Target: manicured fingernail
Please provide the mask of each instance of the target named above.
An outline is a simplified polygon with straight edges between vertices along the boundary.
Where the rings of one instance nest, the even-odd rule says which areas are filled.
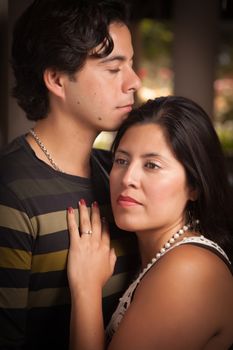
[[[98,205],[97,201],[94,201],[92,204],[93,207],[98,208]]]
[[[80,205],[86,205],[86,201],[84,199],[80,199],[79,202]]]
[[[68,207],[67,209],[70,214],[74,212],[73,208],[72,207]]]

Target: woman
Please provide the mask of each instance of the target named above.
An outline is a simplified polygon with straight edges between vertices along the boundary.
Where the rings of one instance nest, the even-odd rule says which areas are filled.
[[[199,106],[186,98],[169,96],[158,98],[133,111],[118,132],[112,147],[114,159],[113,166],[110,176],[111,200],[115,221],[120,228],[129,231],[136,232],[141,258],[141,270],[120,301],[119,305],[107,329],[108,342],[107,348],[112,350],[193,349],[228,349],[233,342],[233,282],[231,270],[232,248],[232,232],[229,212],[230,206],[227,197],[229,193],[221,148],[216,134],[209,118]],[[71,349],[98,350],[105,348],[104,331],[101,307],[101,290],[113,271],[116,258],[114,252],[109,246],[109,237],[105,223],[101,224],[98,203],[93,203],[91,221],[84,200],[79,202],[80,224],[78,229],[75,220],[73,208],[68,209],[68,223],[71,241],[68,263],[68,276],[70,284],[72,301],[71,332]]]

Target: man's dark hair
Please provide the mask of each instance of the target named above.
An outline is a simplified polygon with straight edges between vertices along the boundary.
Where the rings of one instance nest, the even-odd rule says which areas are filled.
[[[197,198],[195,202],[189,200],[186,210],[187,215],[200,220],[200,229],[207,238],[211,239],[217,243],[227,252],[229,257],[233,260],[233,242],[232,219],[232,199],[230,195],[230,187],[228,182],[224,158],[219,140],[214,128],[210,119],[203,109],[194,102],[187,98],[176,96],[170,96],[166,97],[162,97],[151,100],[131,112],[128,117],[121,125],[112,146],[112,152],[115,153],[123,136],[128,129],[136,125],[153,124],[159,125],[163,130],[168,141],[176,157],[185,168],[187,179],[190,186],[197,191]]]
[[[48,92],[43,79],[43,73],[48,68],[52,68],[58,71],[66,73],[72,78],[74,74],[83,66],[88,56],[99,57],[104,57],[111,53],[113,49],[113,41],[109,33],[109,24],[116,22],[128,24],[128,9],[124,2],[119,0],[35,0],[25,11],[16,23],[13,34],[12,55],[12,66],[15,78],[15,85],[13,89],[13,95],[17,100],[19,105],[26,113],[27,118],[31,120],[37,120],[46,117],[49,111],[49,105]],[[96,47],[102,43],[101,49],[97,53],[91,51]]]

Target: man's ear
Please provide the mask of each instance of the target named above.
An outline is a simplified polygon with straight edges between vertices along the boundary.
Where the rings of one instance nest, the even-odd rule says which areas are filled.
[[[63,80],[64,74],[52,68],[47,68],[44,72],[43,76],[44,80],[44,82],[48,90],[55,95],[62,98],[64,97]]]

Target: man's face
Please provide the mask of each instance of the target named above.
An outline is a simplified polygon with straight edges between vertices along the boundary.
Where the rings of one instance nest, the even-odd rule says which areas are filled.
[[[98,132],[103,130],[108,131],[112,131],[116,130],[131,110],[134,102],[134,93],[140,86],[140,80],[133,70],[132,65],[133,51],[130,32],[125,24],[113,22],[109,28],[109,32],[114,42],[114,49],[106,58],[88,58],[82,69],[75,74],[75,79],[71,81],[68,77],[65,81],[65,112],[84,127],[92,129]]]

